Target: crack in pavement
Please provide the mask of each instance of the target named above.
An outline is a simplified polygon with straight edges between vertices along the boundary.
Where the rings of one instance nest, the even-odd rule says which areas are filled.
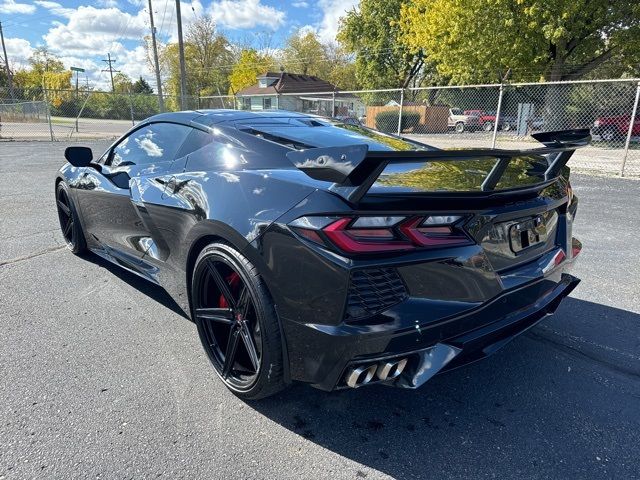
[[[634,379],[640,379],[640,370],[626,367],[599,357],[596,355],[585,352],[575,347],[566,344],[551,338],[545,335],[541,335],[530,330],[526,335],[529,338],[536,341],[549,344],[553,347],[571,356],[589,360],[606,368],[620,374],[631,377]]]
[[[545,331],[574,342],[589,345],[621,355],[640,362],[640,356],[635,355],[615,348],[610,346],[597,343],[575,335],[572,335],[567,333],[559,332],[551,328],[544,326],[538,326],[538,330]]]
[[[48,234],[52,232],[58,232],[60,228],[51,228],[53,229],[21,234],[23,235],[4,236],[0,237],[0,241],[9,240],[13,240],[22,239],[42,234]]]
[[[61,246],[51,247],[47,249],[24,256],[0,262],[0,267],[17,263],[31,259],[40,256],[57,251],[67,248],[66,244]]]

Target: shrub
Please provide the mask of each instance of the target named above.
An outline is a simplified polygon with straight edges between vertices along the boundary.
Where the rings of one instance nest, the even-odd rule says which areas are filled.
[[[375,120],[376,129],[383,132],[390,133],[397,133],[399,110],[388,110],[380,112],[376,115]],[[406,130],[410,128],[414,128],[418,126],[420,121],[420,114],[416,112],[403,111],[402,115],[401,128],[402,131]]]

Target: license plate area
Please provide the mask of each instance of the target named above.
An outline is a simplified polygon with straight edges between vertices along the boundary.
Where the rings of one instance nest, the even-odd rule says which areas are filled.
[[[524,251],[546,243],[548,236],[547,226],[543,215],[537,215],[537,216],[519,221],[509,226],[509,239],[510,247],[513,253],[518,254]]]

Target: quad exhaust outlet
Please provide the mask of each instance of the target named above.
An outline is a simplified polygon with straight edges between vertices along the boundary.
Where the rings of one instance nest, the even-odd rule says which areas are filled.
[[[363,364],[350,367],[346,372],[345,379],[347,386],[351,388],[356,388],[368,384],[376,379],[375,381],[384,381],[393,379],[399,376],[404,369],[407,363],[407,358],[397,359],[385,360],[370,364]]]

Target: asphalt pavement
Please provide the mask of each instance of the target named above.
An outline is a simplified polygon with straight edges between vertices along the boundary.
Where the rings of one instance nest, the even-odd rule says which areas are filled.
[[[640,478],[640,180],[574,175],[572,184],[581,201],[574,231],[585,247],[573,271],[583,281],[555,314],[484,362],[436,377],[417,392],[379,386],[327,394],[299,384],[271,399],[248,403],[239,400],[218,382],[200,345],[194,324],[180,315],[174,302],[160,289],[93,256],[76,257],[64,247],[54,206],[53,177],[62,161],[63,143],[0,143],[0,480],[31,478],[304,478],[358,479],[397,478]]]

